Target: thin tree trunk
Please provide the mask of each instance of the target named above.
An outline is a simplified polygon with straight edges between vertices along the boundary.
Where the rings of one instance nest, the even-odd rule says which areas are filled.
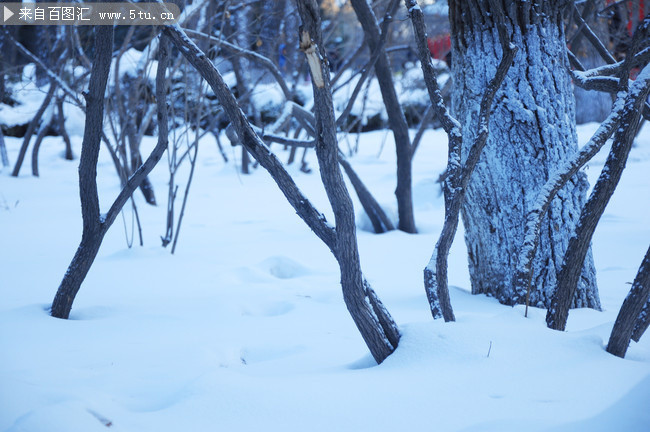
[[[43,115],[49,106],[55,92],[57,85],[54,81],[52,81],[49,89],[42,103],[30,123],[26,131],[21,148],[20,148],[18,157],[13,171],[11,175],[14,177],[18,176],[22,165],[31,139],[34,133],[36,132]]]
[[[413,26],[418,51],[432,107],[441,122],[449,140],[449,152],[444,189],[445,195],[445,219],[441,233],[429,263],[424,270],[424,283],[433,318],[443,318],[447,321],[455,320],[449,296],[447,271],[448,255],[456,233],[461,207],[465,199],[467,187],[488,139],[488,128],[492,104],[496,93],[504,80],[517,51],[516,47],[510,43],[504,30],[498,33],[503,52],[502,58],[497,68],[495,76],[486,87],[480,104],[478,132],[464,164],[460,164],[464,138],[458,121],[449,114],[438,86],[436,76],[427,47],[426,30],[422,11],[415,0],[405,0]],[[495,8],[492,13],[498,17],[503,15],[503,10]]]
[[[2,163],[4,167],[8,167],[10,165],[8,157],[4,138],[4,135],[0,127],[0,156],[2,160]]]
[[[127,125],[125,125],[129,148],[131,165],[130,170],[131,173],[135,172],[138,167],[142,165],[142,157],[140,151],[140,139],[138,141],[135,124],[135,103],[129,104],[131,108],[129,113],[127,113]],[[141,183],[139,188],[148,204],[155,206],[157,205],[153,186],[148,177],[145,177]]]
[[[417,233],[413,211],[412,194],[411,147],[410,138],[408,132],[408,126],[396,93],[389,61],[385,49],[381,49],[374,67],[389,120],[389,124],[394,136],[397,156],[397,185],[395,193],[397,198],[399,219],[398,229],[410,233]],[[371,53],[374,53],[379,45],[381,36],[377,20],[367,0],[351,0],[352,6],[363,29]],[[388,6],[394,10],[387,15],[392,15],[400,2],[393,1]]]
[[[97,26],[95,32],[95,52],[89,84],[89,89],[85,96],[87,104],[85,124],[79,168],[79,177],[80,195],[83,223],[82,240],[53,300],[51,313],[53,317],[68,319],[74,299],[94,260],[101,244],[104,234],[102,227],[96,178],[97,174],[97,165],[103,127],[104,105],[104,96],[112,59],[113,35],[113,26]]]
[[[629,92],[631,97],[627,98],[623,114],[623,120],[615,133],[612,146],[605,165],[591,194],[580,215],[580,219],[570,239],[558,278],[557,286],[547,313],[546,320],[548,327],[557,330],[564,330],[568,317],[569,309],[581,278],[581,270],[589,249],[592,237],[598,223],[609,201],[617,186],[623,171],[632,146],[641,114],[641,109],[650,90],[650,66],[646,66],[631,86]]]
[[[356,237],[342,239],[339,228],[333,229],[328,225],[322,214],[317,211],[300,191],[279,160],[273,155],[255,132],[212,62],[192,43],[178,26],[165,26],[164,31],[180,51],[210,85],[230,119],[240,142],[270,174],[289,202],[303,220],[330,249],[341,265],[341,279],[344,290],[344,300],[355,306],[350,310],[355,312],[354,319],[375,359],[381,363],[395,348],[399,340],[399,333],[392,319],[362,278],[359,271],[355,272],[355,265],[358,269],[358,253],[356,249]],[[334,167],[338,167],[337,148],[324,147],[325,138],[321,138],[321,145],[319,160],[327,158],[330,164],[329,169],[321,167],[321,173],[330,172]],[[347,219],[340,207],[346,204],[338,204],[334,210],[337,217],[341,217],[342,231],[347,233],[354,232],[354,218],[348,214]],[[342,181],[340,172],[337,168],[338,178],[328,179],[326,187],[328,194],[341,194],[342,200],[347,194],[345,188],[339,188]],[[312,1],[308,6],[299,1],[298,6],[305,17],[305,7],[310,20],[320,20],[317,5]],[[329,131],[323,131],[328,141],[336,134],[333,126]],[[313,79],[315,85],[325,85],[325,77]],[[328,72],[321,59],[316,62],[321,71]],[[360,307],[362,311],[358,314],[354,307]],[[349,248],[341,253],[338,248]],[[319,29],[318,25],[312,25],[308,27]],[[326,86],[329,92],[329,79]],[[334,161],[330,159],[334,153]]]
[[[343,294],[346,305],[357,327],[376,361],[380,363],[396,349],[400,336],[396,325],[386,310],[377,299],[372,289],[362,275],[359,258],[353,207],[339,167],[338,146],[336,134],[336,126],[326,53],[321,49],[323,45],[319,9],[315,0],[298,0],[297,5],[303,24],[300,34],[300,47],[307,57],[312,77],[316,123],[316,151],[323,183],[335,216],[336,228],[336,256],[340,269]]]
[[[64,156],[66,160],[73,160],[74,156],[72,150],[71,141],[66,129],[65,125],[65,121],[63,105],[63,97],[59,97],[56,102],[57,106],[58,113],[57,120],[58,125],[57,127],[59,133],[63,139],[65,144],[65,156]]]
[[[650,295],[650,246],[646,253],[629,293],[626,297],[620,310],[610,336],[609,342],[606,350],[610,353],[619,357],[624,358],[627,350],[638,318]]]
[[[42,142],[45,136],[53,124],[54,119],[53,107],[48,116],[45,118],[40,127],[35,141],[32,150],[32,156],[31,160],[32,166],[32,172],[33,176],[37,177],[39,176],[38,155],[40,148]]]
[[[83,223],[82,241],[58,289],[53,302],[51,313],[53,317],[68,319],[73,302],[97,254],[106,233],[129,198],[159,161],[168,145],[167,116],[167,92],[165,75],[169,59],[169,48],[167,40],[163,37],[159,45],[159,58],[156,82],[156,91],[159,131],[158,142],[147,159],[130,177],[112,204],[105,216],[101,216],[100,212],[96,178],[98,157],[103,127],[104,95],[112,58],[113,30],[111,26],[96,26],[95,51],[87,98],[86,119],[79,170],[80,193]]]
[[[373,226],[374,232],[378,234],[394,230],[395,229],[392,223],[386,214],[356,173],[350,164],[341,153],[339,155],[339,162],[343,168],[356,192],[361,204],[370,220]]]

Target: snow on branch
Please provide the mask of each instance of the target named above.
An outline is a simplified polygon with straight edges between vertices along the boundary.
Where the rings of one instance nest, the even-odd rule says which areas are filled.
[[[489,131],[488,127],[492,104],[496,93],[505,78],[518,49],[510,40],[503,25],[498,28],[499,39],[502,47],[503,55],[494,77],[488,84],[480,105],[479,122],[479,130],[465,163],[461,164],[461,152],[463,140],[460,124],[449,112],[445,104],[440,90],[437,84],[437,79],[428,50],[426,38],[426,28],[422,11],[415,0],[405,0],[413,26],[419,56],[433,110],[441,122],[449,140],[449,148],[447,170],[447,177],[445,181],[445,219],[441,233],[431,258],[424,271],[424,284],[434,319],[442,317],[447,321],[455,320],[449,297],[447,271],[448,255],[456,233],[461,209],[469,181],[487,141]],[[503,8],[495,1],[489,0],[497,21],[502,23],[505,18]]]
[[[539,244],[542,221],[549,208],[552,201],[559,191],[602,147],[621,123],[627,93],[620,92],[608,117],[599,127],[592,137],[579,151],[551,176],[541,189],[532,207],[527,216],[523,243],[518,256],[518,263],[514,283],[514,299],[515,303],[525,295],[526,311],[525,316],[527,316],[533,271],[533,261]]]

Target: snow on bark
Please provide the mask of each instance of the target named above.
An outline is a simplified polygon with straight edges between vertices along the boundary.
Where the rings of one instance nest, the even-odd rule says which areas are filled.
[[[503,24],[513,41],[522,51],[515,60],[497,96],[490,121],[490,135],[469,187],[462,214],[466,232],[465,239],[469,254],[469,266],[473,293],[485,293],[506,304],[524,301],[513,290],[517,254],[523,241],[527,215],[533,207],[535,199],[551,174],[577,151],[573,94],[566,66],[567,58],[564,35],[554,5],[545,5],[547,15],[531,14],[531,25],[521,26],[517,20],[508,16]],[[469,22],[470,17],[458,16],[464,6],[459,3],[452,7],[452,25],[460,29],[453,38],[454,60],[452,68],[454,80],[453,109],[463,126],[464,138],[471,140],[479,133],[479,102],[489,79],[494,75],[501,54],[496,25],[482,26]],[[541,225],[541,236],[534,264],[532,304],[541,307],[548,306],[568,241],[568,234],[576,224],[588,186],[585,174],[581,172],[559,191]],[[599,307],[593,260],[590,252],[585,262],[579,289],[573,306]],[[463,161],[468,157],[470,149],[462,148]]]
[[[549,328],[560,330],[565,330],[571,301],[581,281],[580,268],[586,257],[593,234],[607,205],[617,186],[627,161],[638,127],[643,105],[650,90],[650,66],[646,66],[631,86],[629,91],[630,95],[625,102],[622,122],[615,132],[613,143],[604,167],[587,201],[582,209],[578,223],[572,232],[561,268],[557,276],[557,285],[547,312],[546,321]]]
[[[528,308],[533,272],[533,260],[538,249],[540,232],[543,220],[553,199],[561,188],[577,173],[579,169],[593,157],[599,151],[621,122],[626,92],[620,92],[610,115],[600,126],[589,141],[570,159],[566,161],[562,167],[555,172],[541,189],[532,207],[527,216],[523,244],[520,250],[517,265],[516,276],[514,280],[514,300],[517,304],[525,294],[526,302]]]
[[[444,185],[445,207],[445,219],[442,230],[430,261],[424,271],[424,281],[425,289],[434,319],[442,317],[447,321],[455,321],[448,290],[447,258],[456,233],[461,208],[469,182],[487,141],[492,103],[509,69],[518,50],[512,43],[503,29],[499,30],[499,41],[502,47],[502,58],[491,81],[486,86],[481,96],[478,126],[478,133],[474,138],[465,163],[460,163],[464,137],[461,133],[458,121],[448,112],[437,83],[436,74],[432,66],[427,47],[426,29],[422,12],[419,8],[415,8],[416,0],[406,0],[405,4],[409,9],[425,81],[433,109],[441,122],[449,140],[448,160]],[[504,10],[498,9],[496,13],[502,17]]]

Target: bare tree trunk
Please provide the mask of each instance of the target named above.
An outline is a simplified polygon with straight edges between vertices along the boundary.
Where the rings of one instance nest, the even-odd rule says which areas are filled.
[[[208,82],[229,117],[241,143],[269,173],[299,216],[330,249],[339,262],[345,302],[376,362],[382,362],[396,347],[399,340],[399,333],[392,319],[362,276],[360,271],[354,221],[350,199],[338,168],[338,149],[336,145],[336,131],[330,92],[328,71],[325,65],[326,58],[322,51],[320,59],[310,37],[305,38],[304,50],[311,55],[314,88],[317,113],[317,134],[320,138],[317,142],[317,152],[321,169],[321,175],[336,218],[337,226],[334,230],[328,225],[323,215],[319,213],[299,190],[278,159],[273,155],[255,132],[212,62],[192,43],[178,26],[168,26],[163,29],[179,50]],[[306,27],[320,41],[316,33],[320,34],[320,17],[317,4],[313,1],[307,3],[300,1],[298,5]],[[321,110],[330,111],[323,119]],[[324,128],[325,123],[331,124],[332,128]]]
[[[494,77],[485,88],[480,104],[478,130],[465,162],[461,165],[461,154],[464,138],[458,121],[449,114],[438,86],[436,76],[427,47],[426,30],[422,11],[415,0],[405,0],[413,26],[417,46],[426,84],[433,110],[440,120],[449,140],[449,151],[444,188],[445,198],[445,219],[441,233],[429,263],[424,270],[424,283],[433,318],[443,318],[447,321],[455,321],[448,290],[447,265],[448,255],[456,233],[461,207],[465,199],[467,188],[488,138],[488,128],[493,100],[497,91],[501,87],[518,49],[512,45],[504,31],[498,32],[503,54]],[[496,7],[491,11],[496,18],[503,17],[503,10]]]
[[[399,221],[398,229],[410,233],[417,233],[413,211],[412,195],[411,148],[410,138],[408,132],[408,126],[396,93],[389,61],[384,48],[382,48],[374,67],[389,120],[389,124],[394,136],[397,156],[397,185],[395,193],[398,204]],[[380,42],[381,35],[377,20],[367,0],[351,0],[352,5],[361,24],[371,53],[374,53]],[[399,2],[391,1],[388,7],[396,10]]]
[[[168,64],[169,50],[166,39],[162,38],[159,48],[159,60],[156,81],[156,95],[158,111],[159,134],[157,144],[148,158],[130,177],[104,217],[100,213],[96,178],[98,157],[103,128],[104,94],[112,59],[113,31],[112,26],[96,26],[95,53],[87,97],[86,118],[79,169],[80,193],[83,223],[82,239],[77,251],[58,289],[52,304],[51,313],[53,317],[68,319],[73,302],[96,256],[105,235],[124,205],[143,180],[160,160],[168,145],[167,128],[167,112],[165,72]]]
[[[473,294],[483,293],[495,297],[502,303],[511,305],[525,300],[513,292],[517,254],[523,241],[526,219],[535,198],[552,173],[577,151],[577,136],[575,128],[574,100],[569,74],[563,22],[564,0],[507,3],[503,14],[495,14],[496,1],[489,0],[450,0],[449,14],[452,38],[452,74],[454,78],[453,109],[463,128],[464,140],[470,142],[480,133],[478,108],[483,91],[496,70],[502,52],[497,31],[504,31],[520,51],[503,83],[503,92],[496,98],[490,122],[490,136],[469,186],[462,213]],[[531,305],[548,308],[568,243],[568,234],[577,222],[588,186],[585,173],[580,173],[559,191],[542,223],[540,243],[535,257]],[[599,308],[594,262],[588,249],[575,299],[574,306]],[[462,147],[462,161],[468,157],[471,147]]]
[[[38,155],[42,141],[49,130],[52,127],[54,119],[53,106],[45,118],[40,126],[34,145],[32,149],[32,156],[31,160],[32,164],[32,172],[33,176],[37,177],[39,176]]]
[[[558,278],[557,287],[551,301],[546,318],[548,327],[557,330],[564,330],[565,328],[571,303],[581,278],[581,269],[588,252],[593,234],[600,219],[609,201],[617,186],[623,171],[632,146],[639,122],[643,105],[650,90],[650,66],[646,66],[631,86],[629,92],[631,97],[627,97],[623,115],[623,120],[614,135],[612,147],[605,165],[591,194],[580,215],[580,219],[570,239]]]
[[[56,102],[58,111],[57,122],[58,123],[57,128],[59,133],[63,139],[65,144],[65,160],[73,160],[74,156],[72,150],[71,141],[66,129],[63,105],[63,97],[59,97]]]
[[[100,247],[103,236],[96,177],[97,173],[97,165],[103,127],[104,105],[104,95],[111,65],[113,41],[113,26],[97,26],[95,32],[95,52],[89,84],[89,89],[85,96],[87,104],[85,124],[79,168],[79,179],[83,226],[81,242],[54,298],[51,313],[54,317],[67,319],[75,297],[93,262]]]
[[[356,173],[349,162],[340,153],[339,158],[339,162],[343,168],[356,192],[361,204],[369,218],[373,226],[374,232],[378,234],[394,230],[394,226],[381,207],[377,202]]]
[[[52,81],[49,89],[42,103],[30,123],[25,134],[14,169],[11,175],[14,177],[18,176],[27,151],[31,139],[33,135],[37,130],[42,117],[49,106],[55,92],[57,85],[54,81]]]
[[[632,336],[635,329],[635,324],[645,304],[647,303],[650,296],[650,248],[648,248],[644,258],[629,293],[625,299],[618,315],[610,336],[607,351],[612,354],[624,358]]]
[[[136,171],[139,166],[143,163],[140,151],[140,141],[137,136],[135,121],[135,114],[137,103],[133,100],[133,96],[129,95],[128,99],[131,102],[127,105],[131,108],[127,114],[127,124],[124,126],[126,130],[127,139],[129,146],[130,159],[131,163],[130,172],[132,173]],[[152,184],[147,175],[140,184],[139,188],[148,204],[155,206],[157,205],[155,194]]]
[[[300,48],[306,54],[312,77],[316,123],[316,151],[323,183],[335,216],[336,228],[336,256],[340,269],[343,294],[346,305],[361,334],[377,362],[380,363],[397,348],[400,336],[396,326],[389,314],[378,301],[372,289],[362,275],[359,258],[353,207],[339,168],[338,145],[336,134],[336,126],[327,62],[327,55],[323,48],[319,9],[315,0],[298,0],[297,5],[303,24],[300,34]]]
[[[0,156],[2,160],[2,163],[4,167],[8,167],[10,165],[7,152],[4,137],[4,135],[0,127]]]
[[[636,321],[633,333],[632,338],[635,342],[639,342],[640,339],[644,333],[650,326],[650,298],[644,306]]]

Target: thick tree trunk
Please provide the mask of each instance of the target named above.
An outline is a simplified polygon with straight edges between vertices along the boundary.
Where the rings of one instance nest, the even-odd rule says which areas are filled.
[[[630,291],[622,305],[611,333],[607,348],[607,351],[612,354],[624,358],[635,328],[635,324],[644,306],[647,302],[650,295],[650,247],[646,253]]]
[[[469,265],[473,293],[485,293],[506,304],[514,304],[513,280],[518,251],[522,243],[526,217],[540,189],[555,169],[577,150],[573,93],[567,71],[567,56],[563,30],[561,1],[548,0],[536,3],[511,3],[504,15],[493,14],[491,0],[450,1],[453,59],[452,71],[454,79],[453,108],[462,125],[465,142],[473,142],[480,129],[478,125],[479,104],[488,82],[493,76],[502,55],[497,30],[501,26],[520,50],[496,98],[489,127],[490,135],[469,187],[462,214],[466,232],[465,239],[469,254]],[[540,245],[536,255],[531,305],[548,308],[567,246],[569,234],[576,225],[588,185],[584,173],[580,173],[558,193],[542,225]],[[600,308],[593,261],[590,250],[586,258],[579,287],[573,300],[573,306]],[[465,145],[461,152],[464,161],[471,148]]]

